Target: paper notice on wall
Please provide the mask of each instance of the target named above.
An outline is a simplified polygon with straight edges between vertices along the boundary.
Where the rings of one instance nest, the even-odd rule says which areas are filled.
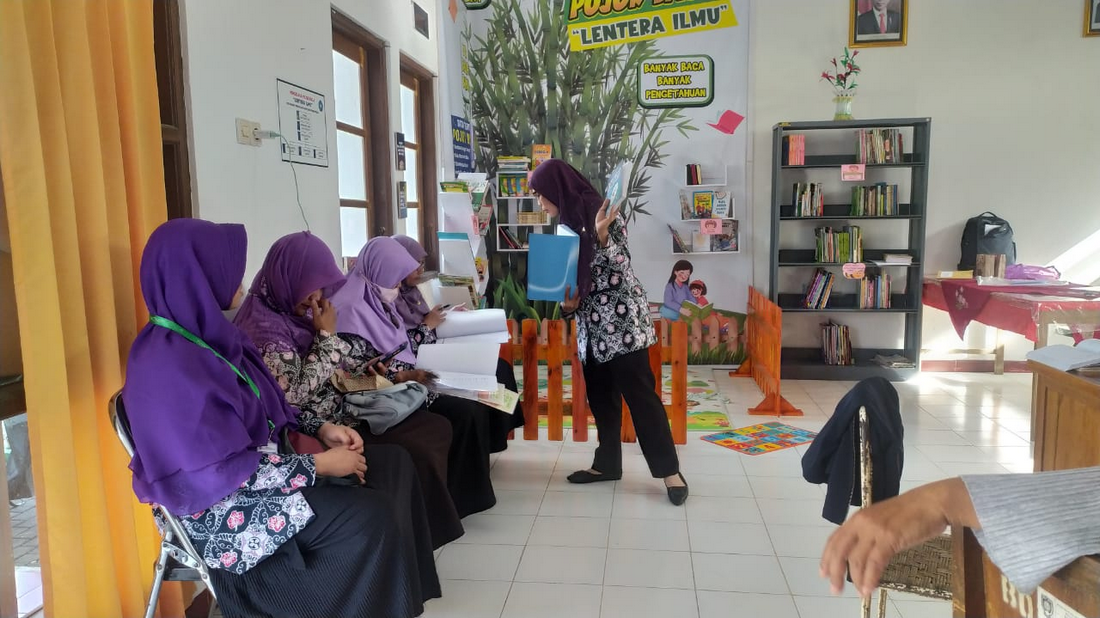
[[[1038,596],[1038,610],[1037,615],[1047,618],[1084,618],[1084,615],[1078,612],[1043,588],[1039,587],[1037,592]]]
[[[286,141],[281,141],[281,156],[283,161],[325,167],[329,166],[327,139],[327,121],[325,97],[319,93],[282,80],[277,80],[277,92],[279,116],[279,132]]]

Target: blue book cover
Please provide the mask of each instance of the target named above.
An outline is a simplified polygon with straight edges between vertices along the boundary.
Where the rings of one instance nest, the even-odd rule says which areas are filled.
[[[577,272],[579,257],[579,237],[567,226],[559,225],[556,234],[530,234],[529,240],[527,300],[564,301],[565,291],[567,285],[574,294],[577,286]]]

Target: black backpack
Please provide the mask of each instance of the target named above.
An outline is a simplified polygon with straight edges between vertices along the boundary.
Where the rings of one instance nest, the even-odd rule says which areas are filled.
[[[958,266],[958,270],[974,270],[976,266],[976,256],[982,254],[1004,254],[1006,258],[1006,264],[1010,265],[1016,263],[1016,248],[1011,225],[1005,220],[992,213],[987,211],[978,216],[970,218],[965,225],[961,241],[961,258]]]

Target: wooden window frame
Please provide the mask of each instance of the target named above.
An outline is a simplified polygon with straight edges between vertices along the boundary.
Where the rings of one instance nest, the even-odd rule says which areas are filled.
[[[167,215],[168,219],[193,217],[191,177],[188,139],[179,0],[152,0],[155,61],[157,75],[162,136]]]
[[[437,192],[438,174],[437,163],[438,159],[434,75],[403,54],[400,63],[402,85],[410,87],[415,93],[416,109],[417,139],[415,143],[419,179],[417,208],[420,226],[419,237],[421,244],[428,254],[426,267],[431,270],[437,270],[439,266],[437,233],[439,228],[439,218]]]

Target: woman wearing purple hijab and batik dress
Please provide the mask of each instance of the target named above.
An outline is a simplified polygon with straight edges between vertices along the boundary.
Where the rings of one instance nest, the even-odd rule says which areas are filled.
[[[426,516],[414,467],[407,453],[395,446],[373,447],[365,457],[359,434],[291,408],[254,345],[222,313],[238,305],[246,257],[246,235],[243,227],[181,218],[161,225],[149,238],[140,267],[141,288],[151,317],[130,348],[123,397],[135,451],[131,464],[135,494],[142,502],[160,505],[179,517],[185,531],[209,568],[222,612],[227,617],[280,616],[409,617],[421,615],[425,600],[441,596]],[[330,449],[317,455],[299,455],[285,448],[287,431],[296,430],[315,436]]]
[[[490,508],[497,502],[490,477],[490,453],[506,448],[508,428],[512,425],[512,416],[477,402],[435,393],[433,376],[428,372],[416,369],[416,347],[421,342],[434,342],[434,335],[422,324],[420,337],[412,338],[395,306],[399,296],[401,282],[418,269],[418,264],[398,242],[389,237],[377,237],[369,241],[361,251],[354,266],[341,287],[328,296],[338,312],[337,332],[353,345],[349,358],[366,362],[405,343],[411,344],[388,363],[387,377],[393,382],[418,381],[429,387],[428,410],[444,417],[451,423],[453,434],[448,467],[448,486],[459,515],[463,517]]]
[[[612,207],[580,172],[562,160],[552,159],[541,163],[531,175],[528,184],[543,210],[576,232],[580,238],[576,291],[567,290],[562,307],[566,316],[576,316],[578,354],[583,365],[587,396],[597,426],[599,441],[592,468],[575,472],[567,477],[570,483],[587,483],[620,479],[622,474],[621,433],[621,402],[624,398],[630,409],[638,440],[653,477],[663,479],[669,499],[674,505],[684,504],[688,495],[687,483],[680,473],[678,459],[664,407],[655,390],[655,377],[650,369],[648,350],[656,341],[646,293],[633,271],[625,226],[618,216],[618,206]]]
[[[345,406],[344,395],[333,386],[331,381],[335,373],[344,366],[366,364],[351,358],[352,345],[337,335],[337,313],[321,291],[341,283],[344,279],[328,246],[319,238],[307,232],[299,232],[282,237],[272,246],[234,321],[259,349],[267,366],[286,395],[288,402],[325,420],[356,429],[369,450],[376,444],[396,444],[409,452],[417,469],[432,531],[433,547],[438,548],[462,536],[463,528],[448,489],[448,455],[452,438],[451,425],[444,419],[425,410],[415,411],[400,423],[379,435],[373,434],[368,424],[358,420]]]
[[[395,235],[391,237],[405,248],[411,257],[418,262],[419,268],[402,281],[398,298],[394,303],[394,308],[403,320],[411,342],[416,346],[425,343],[433,343],[436,339],[435,330],[446,318],[438,308],[431,309],[417,286],[424,273],[424,267],[427,253],[416,239],[403,235]],[[494,421],[500,421],[502,425],[493,429],[494,443],[492,452],[499,452],[507,447],[507,434],[512,430],[523,426],[524,416],[521,402],[517,404],[510,420],[497,415],[493,416]],[[496,374],[498,382],[510,391],[519,392],[513,365],[499,357]]]

